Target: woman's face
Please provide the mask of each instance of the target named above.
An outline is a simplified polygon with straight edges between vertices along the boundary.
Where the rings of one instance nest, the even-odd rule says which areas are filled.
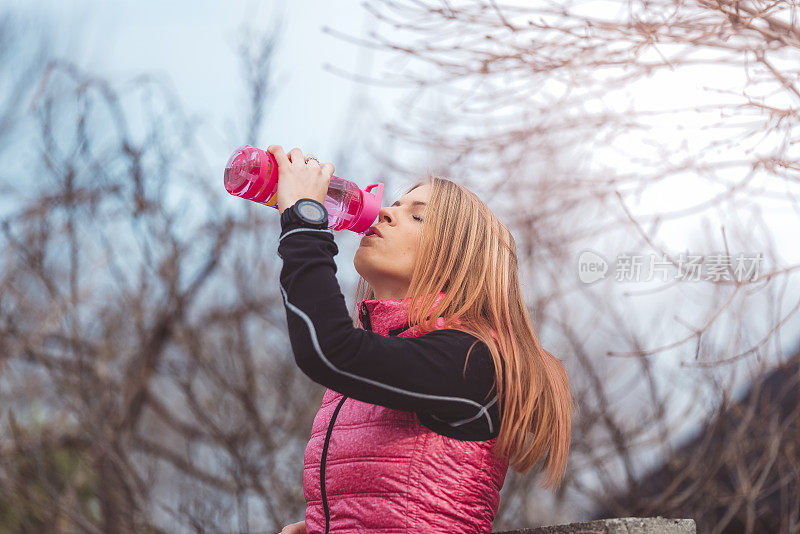
[[[354,265],[357,272],[373,287],[376,299],[389,300],[403,298],[410,284],[412,270],[416,260],[427,203],[430,198],[431,185],[425,184],[414,189],[406,194],[391,206],[380,208],[378,222],[372,226],[380,235],[363,236],[354,258]]]

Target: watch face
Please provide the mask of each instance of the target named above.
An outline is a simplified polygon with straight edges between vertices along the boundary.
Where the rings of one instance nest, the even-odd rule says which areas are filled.
[[[297,208],[299,215],[308,220],[317,223],[321,223],[326,220],[325,214],[323,208],[315,202],[309,201],[302,201],[298,203]]]

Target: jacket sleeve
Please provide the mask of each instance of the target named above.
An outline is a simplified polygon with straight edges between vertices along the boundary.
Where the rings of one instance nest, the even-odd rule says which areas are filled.
[[[301,370],[314,381],[347,396],[366,402],[425,415],[431,425],[442,424],[453,427],[473,422],[492,433],[498,425],[489,414],[489,407],[495,404],[494,380],[495,372],[490,352],[484,343],[473,335],[454,329],[437,330],[414,338],[387,336],[354,327],[335,275],[337,268],[333,258],[339,252],[332,232],[295,225],[282,229],[277,252],[283,261],[280,277],[280,287],[286,310],[289,336],[296,363]]]

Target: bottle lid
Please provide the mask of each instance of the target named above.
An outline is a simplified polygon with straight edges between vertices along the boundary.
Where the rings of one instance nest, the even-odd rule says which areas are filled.
[[[384,183],[375,183],[367,186],[362,192],[362,209],[355,223],[348,229],[356,233],[364,233],[370,228],[377,217],[381,206],[384,187]],[[375,193],[370,192],[374,187],[378,191]]]
[[[259,149],[250,145],[243,145],[236,149],[229,159],[225,167],[224,180],[226,190],[232,195],[263,203],[272,197],[276,191],[278,175],[277,162],[272,154]]]

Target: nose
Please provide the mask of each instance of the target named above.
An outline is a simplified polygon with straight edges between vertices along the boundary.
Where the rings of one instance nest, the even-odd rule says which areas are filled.
[[[378,218],[378,222],[385,221],[391,225],[393,221],[393,218],[391,214],[391,210],[393,210],[393,207],[383,207],[379,209]]]

